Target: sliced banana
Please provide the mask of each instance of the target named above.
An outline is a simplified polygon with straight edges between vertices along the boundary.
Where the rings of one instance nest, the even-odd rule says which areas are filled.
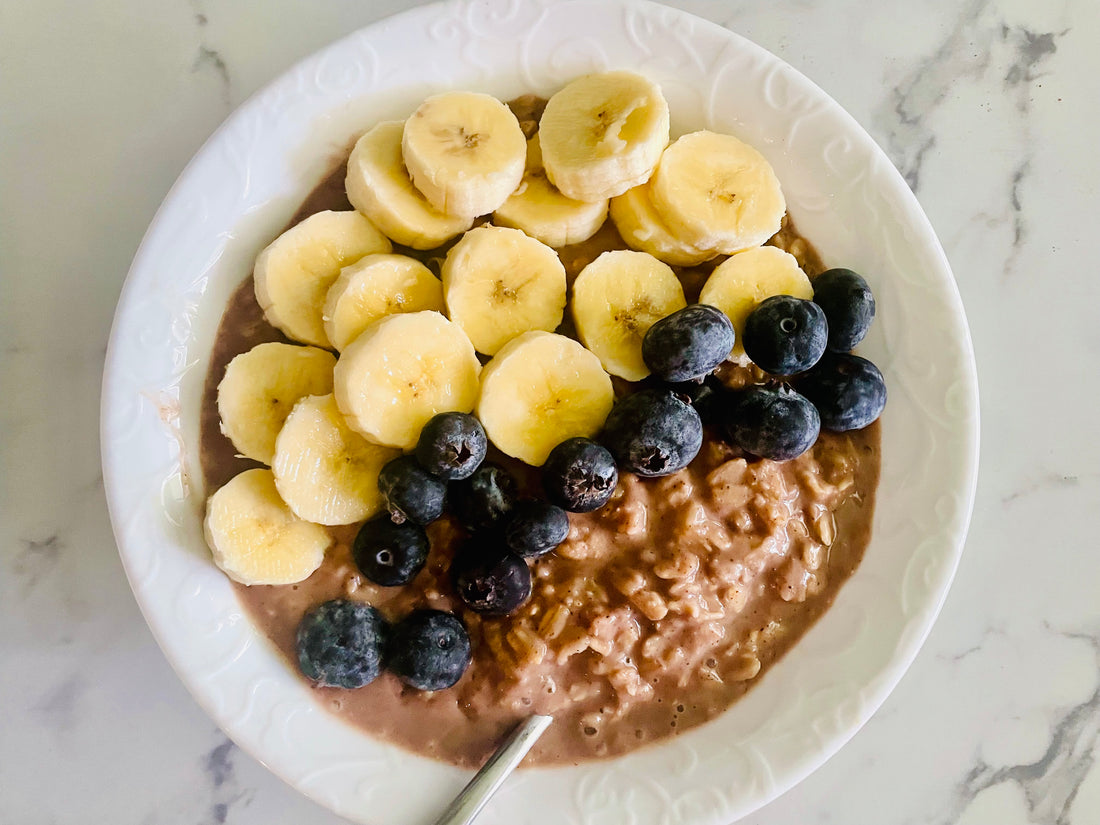
[[[561,323],[566,302],[567,283],[565,268],[554,250],[517,229],[485,225],[471,230],[447,253],[442,269],[443,290],[448,316],[463,329],[478,352],[493,356],[506,343],[522,333],[532,330],[552,331]]]
[[[575,436],[591,437],[600,430],[615,401],[611,381],[601,366],[598,358],[573,339],[550,332],[532,331],[515,338],[503,347],[484,369],[477,413],[490,440],[502,451],[531,465],[541,466],[556,445]]]
[[[699,302],[720,308],[730,319],[736,332],[736,342],[730,358],[744,360],[742,335],[747,317],[760,302],[774,295],[790,295],[807,300],[813,299],[813,291],[810,280],[800,268],[796,259],[787,252],[771,246],[763,246],[735,254],[715,268],[701,290]]]
[[[470,219],[492,212],[504,203],[519,184],[523,175],[526,141],[518,120],[506,105],[490,95],[471,92],[455,91],[431,96],[424,101],[405,123],[402,140],[402,157],[415,186],[436,209],[447,214]]]
[[[654,206],[672,232],[686,244],[730,254],[761,245],[779,230],[786,206],[779,182],[770,164],[757,150],[733,136],[707,131],[699,131],[680,137],[665,150],[652,180],[651,190]]]
[[[608,215],[608,201],[604,199],[591,202],[578,201],[563,195],[547,178],[542,160],[538,133],[527,142],[527,160],[522,182],[512,195],[494,212],[493,219],[496,224],[519,229],[548,246],[556,248],[588,240],[602,226]]]
[[[624,250],[606,251],[580,271],[574,283],[571,310],[580,341],[597,356],[606,371],[629,381],[640,381],[651,373],[642,358],[642,339],[650,327],[658,320],[686,306],[682,285],[672,269],[648,253]]]
[[[365,520],[378,512],[382,503],[377,481],[380,467],[401,454],[399,450],[372,444],[349,428],[332,394],[318,396],[308,396],[299,401],[287,419],[277,439],[272,469],[278,493],[295,515],[310,522],[325,525],[343,525]]]
[[[391,314],[429,310],[442,311],[444,307],[442,284],[427,267],[415,259],[397,254],[368,255],[350,267],[345,267],[329,291],[324,306],[325,331],[334,348],[342,352],[370,323]]]
[[[238,474],[208,499],[204,525],[204,534],[216,564],[233,580],[246,585],[279,585],[296,583],[308,578],[321,564],[332,539],[326,528],[299,519],[280,498],[272,472],[266,469],[252,469]]]
[[[390,252],[392,248],[389,240],[366,217],[355,211],[323,211],[310,216],[286,231],[259,254],[254,269],[256,298],[269,322],[292,339],[322,347],[332,346],[324,329],[323,309],[327,292],[344,267],[369,254]]]
[[[404,165],[401,148],[403,121],[387,121],[379,124],[359,138],[349,157],[345,182],[348,199],[357,210],[367,216],[387,236],[397,243],[417,249],[432,249],[470,228],[473,219],[446,214],[435,209],[415,187]]]
[[[480,365],[470,340],[459,326],[433,310],[388,316],[372,324],[347,347],[336,364],[334,387],[335,401],[351,427],[373,443],[408,450],[414,447],[424,424],[437,413],[446,411],[471,412],[478,398]]]
[[[278,343],[264,343],[234,357],[228,365],[217,391],[217,404],[223,432],[242,456],[270,465],[274,455],[276,439],[288,415],[301,397],[332,392],[336,358],[328,351],[313,347]]]
[[[648,79],[626,70],[586,75],[568,84],[550,98],[540,121],[539,129],[543,159],[549,180],[566,196],[583,201],[597,201],[616,196],[649,180],[669,139],[669,109],[660,88]]]
[[[684,242],[672,232],[653,206],[650,190],[651,183],[635,187],[612,199],[610,205],[610,216],[624,242],[633,249],[648,253],[668,264],[680,266],[694,266],[716,257],[719,253],[713,249],[698,248]]]

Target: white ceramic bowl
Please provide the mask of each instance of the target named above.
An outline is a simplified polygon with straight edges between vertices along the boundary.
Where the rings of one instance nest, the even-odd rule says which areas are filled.
[[[243,614],[229,583],[212,563],[201,532],[203,493],[198,472],[199,399],[216,326],[229,294],[249,272],[256,253],[278,231],[352,138],[379,120],[403,117],[429,92],[450,88],[480,89],[505,99],[527,91],[547,95],[579,73],[615,67],[632,68],[659,80],[671,105],[674,133],[705,127],[734,133],[760,149],[775,166],[797,225],[829,262],[865,273],[877,295],[878,318],[862,351],[882,367],[891,397],[883,421],[883,462],[873,539],[864,561],[822,620],[740,703],[711,723],[621,758],[570,768],[527,770],[512,778],[479,820],[484,825],[726,823],[763,805],[825,761],[872,715],[913,659],[941,606],[961,552],[973,498],[978,442],[976,383],[972,351],[961,303],[941,247],[911,192],[880,149],[841,107],[789,65],[733,33],[684,13],[637,0],[602,2],[527,0],[503,5],[466,1],[418,8],[355,33],[303,61],[237,110],[196,155],[162,204],[135,258],[118,307],[104,375],[102,418],[104,476],[114,529],[131,586],[162,649],[198,701],[236,742],[296,788],[347,818],[376,824],[428,822],[467,778],[465,773],[374,741],[314,705],[309,691]]]

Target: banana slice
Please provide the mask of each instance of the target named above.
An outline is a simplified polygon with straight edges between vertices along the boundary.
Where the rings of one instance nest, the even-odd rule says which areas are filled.
[[[349,157],[345,185],[349,202],[380,228],[383,233],[397,243],[417,249],[432,249],[470,228],[472,219],[445,214],[435,209],[415,187],[404,165],[401,148],[403,121],[387,121],[379,124],[358,139]]]
[[[223,432],[242,456],[270,465],[274,455],[276,439],[288,415],[301,397],[332,392],[336,359],[330,352],[313,347],[276,343],[264,343],[234,357],[228,365],[217,391],[217,404]]]
[[[204,533],[216,564],[233,580],[246,585],[279,585],[296,583],[308,578],[321,564],[332,539],[326,528],[302,520],[295,516],[279,496],[272,472],[266,469],[252,469],[239,474],[213,494],[207,502]]]
[[[334,393],[337,404],[351,427],[373,443],[408,450],[414,447],[424,424],[437,413],[446,411],[471,412],[477,401],[481,368],[472,344],[460,327],[433,310],[389,316],[374,323],[351,343],[341,355],[335,367]]]
[[[610,216],[624,242],[633,249],[648,253],[668,264],[680,266],[694,266],[716,257],[719,253],[713,249],[699,248],[686,243],[676,236],[666,224],[653,206],[650,188],[652,183],[634,187],[610,201]]]
[[[345,267],[329,291],[324,306],[324,319],[325,331],[334,348],[342,351],[371,323],[390,314],[429,310],[442,311],[444,307],[442,285],[427,267],[413,258],[395,254],[368,255],[350,267]]]
[[[736,332],[736,342],[731,354],[732,359],[745,361],[742,335],[747,317],[760,302],[774,295],[790,295],[807,300],[813,299],[813,291],[811,283],[792,254],[771,246],[764,246],[744,251],[732,256],[715,268],[701,290],[699,302],[720,308],[730,319]]]
[[[655,207],[673,233],[686,244],[730,254],[761,245],[779,230],[786,206],[779,182],[770,164],[756,149],[732,136],[708,131],[699,131],[680,137],[664,151],[651,183],[651,193]]]
[[[278,493],[295,515],[310,522],[325,525],[343,525],[365,520],[378,512],[382,503],[377,481],[381,467],[400,454],[399,450],[372,444],[349,428],[332,394],[318,396],[307,396],[297,403],[278,435],[272,469]]]
[[[651,373],[642,358],[642,338],[657,320],[687,306],[681,283],[671,268],[648,253],[635,251],[617,250],[603,253],[580,272],[573,285],[572,315],[581,342],[597,356],[606,371],[629,381],[640,381]]]
[[[539,129],[543,159],[549,180],[566,196],[583,201],[597,201],[616,196],[649,180],[669,139],[669,110],[659,86],[641,76],[625,70],[586,75],[570,83],[550,98],[540,121]]]
[[[435,95],[426,99],[405,123],[402,140],[402,157],[415,186],[436,209],[447,214],[470,219],[492,212],[504,203],[519,184],[523,174],[526,142],[518,120],[505,104],[487,94],[456,91]]]
[[[553,331],[562,321],[567,291],[566,272],[557,254],[551,248],[516,229],[486,225],[471,230],[448,252],[442,268],[443,290],[448,316],[463,329],[478,352],[493,355],[512,338],[531,330]]]
[[[579,201],[565,196],[548,180],[543,164],[538,133],[527,142],[527,158],[524,176],[518,188],[493,214],[495,224],[519,229],[550,247],[557,248],[587,240],[603,225],[608,213],[608,201],[604,199],[592,202]]]
[[[614,397],[611,381],[597,357],[571,338],[545,331],[532,331],[515,338],[503,347],[484,369],[477,412],[489,438],[500,450],[531,465],[541,466],[556,445],[575,436],[591,437],[600,430],[613,405]]]
[[[324,329],[323,308],[327,292],[344,267],[369,254],[390,252],[392,248],[389,240],[365,217],[358,212],[323,211],[309,217],[287,230],[259,254],[254,269],[256,298],[269,322],[293,339],[321,347],[332,346]]]

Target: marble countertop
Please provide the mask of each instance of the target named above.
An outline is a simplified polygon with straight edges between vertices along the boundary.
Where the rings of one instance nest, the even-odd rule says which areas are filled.
[[[912,668],[883,707],[839,754],[799,786],[744,821],[756,825],[800,823],[1083,825],[1100,822],[1100,565],[1096,515],[1100,494],[1100,431],[1091,404],[1100,403],[1099,279],[1088,249],[1099,221],[1100,5],[1093,0],[925,0],[871,4],[856,0],[680,0],[672,4],[730,27],[794,64],[846,107],[885,148],[918,196],[947,250],[969,317],[979,366],[983,437],[980,482],[967,549],[939,621]],[[237,0],[107,0],[95,3],[2,1],[0,7],[0,338],[2,343],[0,585],[0,823],[236,824],[339,823],[235,748],[191,699],[162,656],[136,607],[118,559],[105,507],[98,450],[99,381],[111,317],[129,262],[158,204],[191,155],[234,107],[298,59],[339,36],[402,8],[400,0],[254,3]]]

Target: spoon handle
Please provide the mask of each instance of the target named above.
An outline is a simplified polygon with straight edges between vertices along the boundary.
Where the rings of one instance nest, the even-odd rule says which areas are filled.
[[[433,825],[469,825],[508,776],[514,770],[552,721],[552,717],[536,715],[521,723],[492,755]]]

